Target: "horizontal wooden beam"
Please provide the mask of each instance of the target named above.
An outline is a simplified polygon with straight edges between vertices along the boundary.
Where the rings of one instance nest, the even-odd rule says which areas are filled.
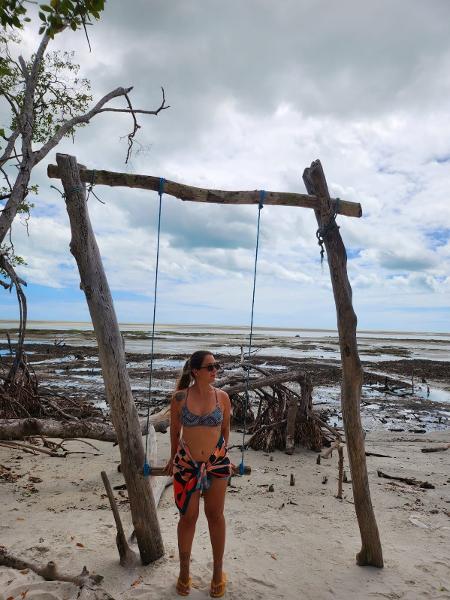
[[[260,200],[260,191],[227,191],[194,187],[168,180],[164,182],[164,193],[185,201],[225,204],[258,204]],[[90,184],[99,185],[118,186],[151,190],[159,192],[160,178],[152,176],[80,168],[80,175],[81,181]],[[316,196],[312,195],[295,193],[265,191],[264,205],[272,205],[302,207],[318,210],[320,206],[320,202]],[[361,204],[339,199],[331,198],[332,208],[338,214],[351,217],[362,217]],[[49,165],[47,171],[49,178],[60,178],[59,168],[55,165]]]

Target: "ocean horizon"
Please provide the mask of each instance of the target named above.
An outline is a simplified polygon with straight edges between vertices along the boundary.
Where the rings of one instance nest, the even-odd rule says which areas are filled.
[[[223,333],[242,333],[250,330],[249,325],[233,324],[198,323],[157,323],[154,330],[190,331],[188,332],[211,330],[219,331]],[[94,329],[92,323],[88,321],[40,320],[27,320],[27,330],[70,330],[89,331]],[[422,337],[437,336],[450,339],[450,332],[427,330],[364,329],[357,329],[357,333],[369,336],[375,335],[384,337],[389,335],[398,336],[418,336]],[[330,334],[338,335],[337,328],[284,327],[258,325],[254,325],[253,330],[261,333],[268,332],[274,333],[278,332],[295,333],[304,332],[314,337],[314,332],[319,335]],[[120,331],[141,331],[146,332],[151,331],[152,324],[145,322],[119,322]],[[0,329],[17,328],[19,324],[19,320],[5,319],[0,319]]]

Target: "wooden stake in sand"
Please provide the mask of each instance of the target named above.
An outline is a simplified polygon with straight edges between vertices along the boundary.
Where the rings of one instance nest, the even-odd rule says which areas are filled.
[[[118,549],[120,560],[120,564],[125,567],[136,565],[137,559],[135,554],[128,545],[120,516],[111,486],[109,480],[105,471],[101,471],[101,475],[110,504],[116,525],[117,530],[116,543]]]

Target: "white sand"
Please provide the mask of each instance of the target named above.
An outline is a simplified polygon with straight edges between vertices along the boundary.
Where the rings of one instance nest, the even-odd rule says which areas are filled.
[[[450,441],[450,431],[419,436],[380,433],[368,435],[365,449],[389,455],[393,458],[367,457],[372,496],[382,540],[385,562],[385,569],[356,567],[354,558],[361,545],[352,499],[351,485],[344,484],[345,499],[341,502],[334,497],[337,487],[337,456],[316,466],[316,454],[301,448],[291,457],[277,451],[270,457],[260,452],[248,451],[246,462],[253,467],[251,477],[233,479],[226,501],[226,514],[228,526],[225,568],[230,578],[226,598],[239,600],[274,599],[359,599],[372,598],[433,599],[450,598],[450,452],[423,454],[419,449],[430,443]],[[24,475],[14,483],[0,482],[0,541],[12,554],[42,563],[54,560],[60,570],[77,574],[85,564],[90,571],[104,575],[103,588],[119,600],[178,598],[174,586],[177,574],[176,525],[178,516],[172,497],[172,487],[166,490],[159,507],[160,522],[166,550],[165,556],[151,566],[125,570],[119,566],[113,518],[100,480],[100,470],[107,470],[113,485],[124,482],[116,469],[119,458],[118,449],[106,443],[96,443],[102,456],[75,454],[64,459],[34,456],[0,447],[0,463]],[[26,574],[0,567],[0,600],[22,600],[27,589],[26,600],[75,600],[78,591],[70,584],[44,581],[31,573]],[[190,598],[207,599],[211,574],[211,552],[204,514],[199,519],[192,557],[192,575],[198,588],[192,590]],[[392,474],[411,476],[434,483],[437,489],[425,490],[378,478],[377,468]],[[160,459],[167,455],[168,435],[158,434]],[[124,500],[121,511],[127,530],[131,531],[128,507]],[[39,492],[27,490],[29,473],[43,480],[33,485]],[[73,441],[69,449],[86,451],[86,447]],[[289,486],[290,473],[295,475],[296,487]],[[238,464],[240,455],[234,450],[232,459]],[[239,443],[240,435],[233,434],[232,442]],[[274,484],[274,493],[267,490],[268,484]],[[328,483],[322,484],[323,475],[328,475]]]

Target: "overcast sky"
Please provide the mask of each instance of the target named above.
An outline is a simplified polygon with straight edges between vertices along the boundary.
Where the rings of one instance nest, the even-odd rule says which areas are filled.
[[[89,52],[83,33],[64,32],[52,43],[51,49],[75,50],[84,75],[90,79],[95,100],[115,87],[134,85],[132,97],[135,108],[152,109],[159,105],[162,85],[171,108],[156,117],[140,116],[139,144],[128,166],[124,162],[130,119],[123,115],[102,114],[76,134],[75,144],[66,139],[57,150],[77,155],[78,161],[92,168],[150,174],[201,187],[305,192],[301,172],[315,159],[321,159],[332,196],[362,203],[363,218],[337,218],[349,258],[348,267],[360,329],[450,331],[450,4],[447,0],[343,1],[299,0],[214,0],[132,1],[108,0],[101,21],[88,29],[93,52]],[[257,208],[210,206],[182,202],[164,195],[157,322],[244,324],[249,323]],[[314,213],[302,208],[265,207],[261,214],[262,226],[256,297],[255,325],[335,328],[336,318],[327,264],[321,268]],[[89,200],[90,212],[121,322],[150,322],[152,314],[157,193],[98,186],[95,191],[105,204]],[[74,260],[69,251],[70,229],[63,202],[45,175],[46,164],[55,161],[54,152],[34,174],[40,189],[27,237],[24,226],[14,225],[15,248],[29,263],[19,271],[28,283],[30,319],[90,320]],[[1,319],[18,315],[14,297],[0,294]],[[32,52],[37,42],[36,23],[24,33],[23,53]]]

